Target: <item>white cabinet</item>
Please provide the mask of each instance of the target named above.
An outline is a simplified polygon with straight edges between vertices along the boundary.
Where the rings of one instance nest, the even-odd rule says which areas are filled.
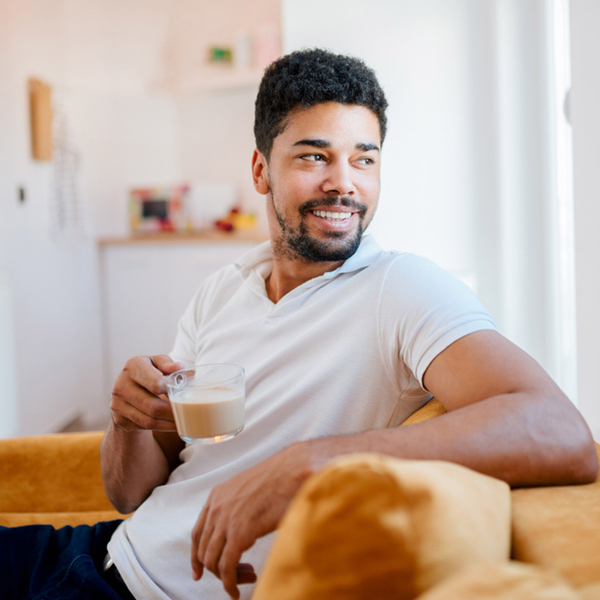
[[[252,241],[200,242],[196,241],[152,242],[137,241],[129,244],[105,242],[100,245],[100,252],[103,298],[103,309],[105,393],[109,393],[114,381],[129,358],[138,355],[168,354],[172,348],[179,319],[201,283],[211,274],[224,266],[233,262],[257,243]]]

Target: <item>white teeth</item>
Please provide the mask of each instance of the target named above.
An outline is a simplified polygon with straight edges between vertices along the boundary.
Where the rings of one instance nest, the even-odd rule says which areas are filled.
[[[324,211],[313,211],[313,215],[314,214],[319,217],[330,220],[335,220],[339,221],[348,219],[353,213],[338,212]]]

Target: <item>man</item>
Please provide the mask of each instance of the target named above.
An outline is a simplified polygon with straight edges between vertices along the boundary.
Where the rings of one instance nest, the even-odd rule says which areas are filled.
[[[381,150],[386,128],[386,99],[372,71],[359,61],[315,49],[287,55],[267,69],[257,97],[255,131],[257,146],[251,162],[255,188],[266,197],[271,244],[263,244],[203,283],[180,322],[172,355],[131,358],[115,383],[111,403],[112,420],[100,450],[106,491],[117,509],[135,514],[118,526],[109,543],[112,583],[122,596],[153,598],[248,598],[254,581],[282,514],[303,482],[332,458],[346,453],[372,451],[400,457],[449,460],[502,479],[514,486],[590,482],[599,468],[589,430],[577,411],[535,361],[498,334],[490,316],[467,288],[426,260],[405,253],[382,252],[364,231],[374,215],[379,195]],[[224,444],[187,446],[177,437],[163,377],[193,363],[240,363],[247,372],[246,429]],[[395,427],[435,395],[449,412],[433,421],[401,428]],[[124,584],[115,583],[117,571]]]
[[[272,532],[302,482],[331,458],[347,452],[376,451],[402,457],[451,460],[518,485],[582,482],[594,479],[598,467],[588,430],[572,405],[537,364],[496,332],[492,320],[467,290],[426,261],[406,255],[383,253],[362,233],[374,215],[379,195],[381,147],[385,132],[385,98],[372,72],[358,61],[315,50],[285,56],[266,71],[256,103],[256,144],[252,165],[255,189],[266,197],[271,245],[254,251],[204,284],[182,320],[173,355],[131,360],[117,382],[111,404],[113,419],[102,448],[103,469],[107,490],[115,506],[126,512],[141,508],[118,531],[108,548],[128,584],[143,571],[144,585],[156,585],[174,595],[206,589],[206,597],[217,597],[209,571],[218,576],[231,597],[238,597],[237,583],[251,579],[250,567],[238,568],[242,553],[256,544],[247,555],[253,564],[267,551],[263,536]],[[156,398],[165,391],[162,376],[183,366],[203,362],[231,362],[245,366],[248,381],[246,430],[226,445],[184,447],[175,435],[169,404]],[[450,413],[440,419],[409,428],[393,428],[434,394]],[[193,520],[191,555],[194,578],[205,585],[195,589],[182,562]],[[176,569],[161,575],[161,563],[168,554],[179,557]],[[154,532],[163,518],[170,528],[165,537]],[[165,512],[179,514],[179,519],[165,517]]]

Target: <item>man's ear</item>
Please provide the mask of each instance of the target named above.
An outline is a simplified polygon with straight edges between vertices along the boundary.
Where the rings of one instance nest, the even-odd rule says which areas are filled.
[[[263,195],[268,194],[270,190],[267,178],[267,163],[266,159],[260,150],[256,149],[255,148],[252,159],[252,173],[254,186],[257,192]]]

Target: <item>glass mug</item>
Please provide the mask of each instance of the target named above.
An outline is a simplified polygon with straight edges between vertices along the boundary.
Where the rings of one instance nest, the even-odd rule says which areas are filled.
[[[206,364],[180,370],[166,377],[169,398],[173,411],[178,434],[185,442],[209,444],[224,441],[232,438],[242,431],[245,423],[245,393],[244,368],[230,364]]]

